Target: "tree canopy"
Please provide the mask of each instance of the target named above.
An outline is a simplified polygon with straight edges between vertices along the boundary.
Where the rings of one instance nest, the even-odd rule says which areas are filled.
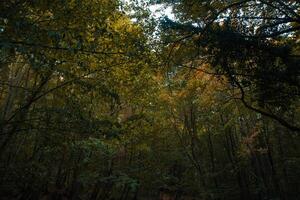
[[[232,200],[245,199],[256,200],[273,199],[288,200],[299,199],[300,179],[299,143],[300,117],[300,2],[296,0],[221,0],[155,0],[124,1],[112,0],[7,0],[0,3],[0,198],[8,200],[117,200],[180,200]],[[171,8],[174,16],[171,20],[166,13],[159,18],[152,13],[151,5],[162,10]]]

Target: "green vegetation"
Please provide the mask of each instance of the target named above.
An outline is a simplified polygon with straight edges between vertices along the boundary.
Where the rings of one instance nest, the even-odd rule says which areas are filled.
[[[188,0],[132,1],[104,0],[3,0],[0,4],[0,199],[9,200],[157,200],[295,200],[300,199],[300,47],[300,3],[296,0]],[[148,7],[156,4],[172,8],[176,19],[171,20],[166,16],[154,20]]]

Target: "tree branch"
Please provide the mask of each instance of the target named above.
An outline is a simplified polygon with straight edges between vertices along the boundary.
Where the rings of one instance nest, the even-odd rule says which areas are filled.
[[[294,132],[296,132],[300,133],[300,127],[298,127],[294,125],[291,124],[285,120],[272,113],[269,113],[254,107],[248,103],[245,99],[245,93],[243,88],[239,82],[235,79],[232,77],[235,83],[239,89],[241,93],[241,97],[239,98],[245,107],[251,110],[261,114],[272,119],[276,121],[285,127]]]

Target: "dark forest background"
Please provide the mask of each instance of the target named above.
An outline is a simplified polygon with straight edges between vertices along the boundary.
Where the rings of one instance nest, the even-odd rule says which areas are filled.
[[[164,200],[300,200],[300,97],[300,2],[296,0],[182,0],[140,1],[95,0],[0,0],[0,199],[9,200],[139,200],[159,199]],[[161,9],[162,14],[171,7],[174,17],[161,14],[159,19],[150,12],[150,5]]]

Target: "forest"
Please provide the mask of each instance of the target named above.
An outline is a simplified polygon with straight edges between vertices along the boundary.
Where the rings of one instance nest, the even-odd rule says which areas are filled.
[[[300,0],[0,0],[0,199],[7,200],[300,200]]]

